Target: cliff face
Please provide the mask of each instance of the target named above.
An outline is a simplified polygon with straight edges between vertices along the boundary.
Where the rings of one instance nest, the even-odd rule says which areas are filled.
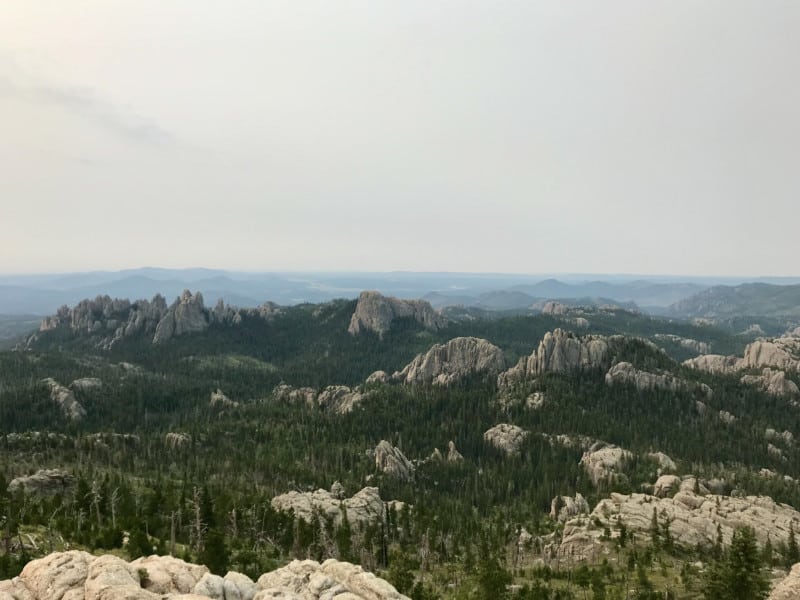
[[[444,344],[436,344],[425,353],[419,355],[401,371],[394,374],[391,379],[408,384],[423,384],[448,385],[473,373],[486,373],[495,375],[505,369],[505,360],[502,350],[483,339],[471,337],[459,337],[451,340]],[[372,375],[373,380],[378,379],[377,374]]]
[[[352,335],[357,335],[365,331],[372,331],[382,336],[389,331],[393,321],[402,318],[412,318],[427,329],[436,330],[443,328],[447,323],[447,319],[435,311],[428,302],[420,300],[402,300],[397,298],[384,296],[374,291],[364,291],[360,295],[347,331]]]

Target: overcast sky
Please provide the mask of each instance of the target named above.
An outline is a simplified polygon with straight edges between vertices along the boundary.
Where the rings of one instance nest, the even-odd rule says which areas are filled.
[[[800,3],[796,0],[577,1],[287,0],[3,0],[0,10],[0,272],[199,266],[259,270],[415,270],[752,275],[800,275]]]

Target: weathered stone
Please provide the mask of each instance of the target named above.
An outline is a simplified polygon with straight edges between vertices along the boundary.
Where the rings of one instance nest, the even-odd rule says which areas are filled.
[[[388,332],[394,320],[402,318],[410,318],[421,324],[427,329],[436,330],[443,328],[447,323],[446,319],[434,310],[428,302],[420,300],[402,300],[397,298],[384,296],[374,291],[364,291],[360,295],[347,331],[352,335],[357,335],[364,331],[373,331],[382,337]]]
[[[228,398],[219,388],[211,393],[210,398],[210,406],[214,407],[225,408],[235,408],[239,406],[239,403],[234,401]]]
[[[517,426],[510,424],[501,423],[487,430],[483,435],[484,441],[489,444],[511,456],[519,453],[522,445],[530,433]]]
[[[760,375],[746,375],[741,378],[740,382],[747,385],[754,385],[760,388],[767,393],[776,396],[795,396],[800,394],[800,389],[794,381],[787,379],[784,371],[774,370],[767,367],[763,369]]]
[[[657,497],[662,498],[671,496],[680,489],[681,480],[678,476],[670,474],[665,475],[661,475],[657,480],[654,486],[653,495]]]
[[[153,555],[139,558],[131,562],[131,567],[137,570],[146,571],[147,577],[142,583],[142,587],[156,594],[188,594],[192,592],[197,584],[208,571],[206,566],[192,564],[171,556],[164,556]]]
[[[192,437],[188,434],[180,432],[168,432],[165,436],[165,442],[172,450],[188,447],[192,441]]]
[[[669,456],[662,452],[653,452],[646,455],[646,456],[651,459],[657,462],[659,466],[659,475],[665,471],[677,471],[677,465]]]
[[[301,492],[293,491],[274,497],[271,502],[273,508],[285,512],[293,511],[295,517],[311,522],[315,514],[319,514],[325,518],[331,518],[336,523],[340,523],[342,518],[342,510],[346,511],[349,522],[361,524],[378,523],[384,519],[385,505],[379,494],[378,488],[372,487],[365,487],[350,498],[342,500],[325,490],[320,489],[313,492]]]
[[[451,440],[448,444],[447,462],[453,463],[456,462],[463,462],[464,458],[461,453],[457,450],[455,443]]]
[[[636,369],[631,363],[621,362],[612,366],[606,374],[605,379],[607,385],[623,384],[632,385],[639,391],[660,389],[658,390],[678,391],[700,389],[705,396],[709,397],[714,393],[706,384],[699,384],[678,378],[669,373],[653,373]]]
[[[613,445],[598,442],[583,454],[579,464],[583,467],[590,479],[596,486],[602,483],[612,482],[622,476],[622,470],[626,461],[631,459],[632,455],[629,451]]]
[[[99,378],[89,377],[77,379],[71,382],[69,386],[72,390],[77,391],[85,391],[94,389],[98,389],[102,387],[103,383]]]
[[[797,600],[800,596],[800,563],[796,563],[792,568],[788,575],[783,579],[777,583],[770,593],[768,600]]]
[[[12,480],[8,486],[8,490],[12,495],[21,492],[27,495],[43,498],[63,494],[72,488],[75,483],[75,478],[67,472],[56,469],[43,469],[36,472],[34,475],[17,477]]]
[[[72,421],[80,421],[86,417],[86,411],[82,405],[77,401],[72,391],[51,378],[47,378],[41,381],[48,386],[50,393],[51,400],[58,405],[65,417]]]
[[[574,497],[566,496],[556,496],[551,502],[550,517],[556,521],[565,522],[573,518],[584,514],[588,515],[590,508],[588,502],[579,492]]]
[[[84,586],[88,573],[90,564],[94,561],[95,557],[85,551],[71,551],[51,554],[43,558],[30,561],[23,569],[20,575],[21,580],[36,600],[52,599],[77,600],[83,597]]]
[[[401,480],[408,481],[412,480],[414,475],[414,467],[401,451],[399,448],[392,446],[389,442],[382,440],[376,447],[374,452],[375,458],[376,469],[390,476]]]
[[[471,337],[459,337],[451,340],[444,344],[437,344],[425,353],[419,355],[401,371],[394,374],[392,379],[408,384],[423,384],[448,385],[471,374],[484,373],[495,375],[505,369],[505,360],[502,350],[483,339]]]

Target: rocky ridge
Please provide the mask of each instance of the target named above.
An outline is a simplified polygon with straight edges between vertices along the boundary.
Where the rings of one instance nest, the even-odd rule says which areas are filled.
[[[126,338],[141,334],[151,337],[155,345],[185,334],[204,331],[213,323],[240,324],[245,315],[269,319],[282,311],[275,303],[266,303],[258,308],[242,309],[226,305],[220,300],[213,309],[205,307],[202,294],[185,290],[169,307],[163,296],[156,294],[151,301],[142,299],[132,302],[126,299],[113,299],[106,295],[83,300],[73,307],[62,306],[55,315],[45,318],[41,323],[39,332],[31,336],[26,343],[27,347],[33,347],[45,333],[57,329],[67,329],[77,335],[87,335],[97,339],[96,347],[107,350]]]
[[[352,335],[358,335],[365,331],[371,331],[377,333],[381,337],[387,333],[395,320],[403,318],[411,318],[427,329],[434,330],[439,330],[447,325],[447,319],[435,311],[427,301],[419,300],[404,300],[393,297],[384,296],[377,291],[364,291],[359,296],[354,314],[353,314],[347,331]]]
[[[51,400],[58,405],[65,417],[72,421],[80,421],[86,417],[86,409],[76,399],[74,394],[69,388],[65,387],[52,378],[47,378],[41,381],[49,388]]]
[[[432,384],[437,385],[449,385],[473,373],[499,374],[506,366],[503,351],[484,339],[472,337],[457,337],[444,344],[436,344],[425,353],[419,355],[401,371],[394,373],[391,377],[391,381],[397,381],[410,385]],[[380,376],[375,372],[368,381],[376,381]]]
[[[273,400],[284,402],[302,402],[309,406],[315,406],[339,414],[348,414],[364,400],[369,397],[369,392],[363,390],[359,385],[354,388],[341,385],[335,385],[327,386],[318,392],[314,388],[306,387],[296,388],[287,384],[280,384],[273,389],[272,396]]]
[[[339,486],[336,490],[328,491],[321,489],[311,492],[291,491],[273,498],[271,504],[274,509],[284,512],[292,511],[296,518],[300,518],[310,523],[316,515],[332,519],[337,525],[342,519],[342,511],[346,511],[348,520],[352,524],[363,524],[378,523],[384,520],[387,507],[399,510],[405,505],[401,502],[391,501],[385,503],[380,497],[378,487],[366,487],[349,498],[341,499],[342,491]]]
[[[39,497],[51,497],[65,492],[72,488],[75,483],[75,478],[67,472],[57,469],[41,469],[32,475],[16,477],[8,485],[8,492],[12,494],[21,493],[32,496]]]
[[[621,362],[612,366],[605,376],[605,380],[608,385],[623,384],[630,384],[640,391],[657,389],[661,390],[678,391],[700,389],[706,397],[712,396],[713,392],[710,387],[705,384],[699,384],[676,377],[669,373],[653,373],[637,369],[629,362]]]
[[[400,449],[394,446],[387,441],[383,440],[375,448],[374,453],[376,469],[381,472],[397,479],[405,481],[410,481],[413,479],[415,468],[402,452]]]
[[[612,494],[598,503],[587,519],[574,519],[566,523],[562,542],[558,548],[559,555],[582,559],[596,557],[604,551],[601,540],[603,529],[607,527],[615,538],[618,533],[618,523],[623,522],[628,531],[640,535],[649,535],[654,512],[661,523],[668,520],[672,538],[677,545],[689,548],[700,546],[712,547],[717,539],[718,526],[724,543],[729,544],[736,527],[748,526],[754,528],[760,545],[770,539],[773,544],[785,543],[789,536],[790,526],[796,531],[800,525],[800,513],[788,505],[775,503],[771,498],[763,496],[734,497],[708,493],[692,476],[681,480],[676,493],[670,497],[674,489],[673,481],[668,493],[664,489],[665,480],[661,486],[663,497],[640,493],[628,494]]]
[[[323,562],[295,560],[285,567],[264,574],[255,582],[241,573],[229,572],[223,577],[211,574],[206,566],[191,564],[170,556],[151,556],[138,559],[129,563],[115,556],[107,555],[96,557],[85,552],[75,550],[51,554],[28,563],[18,578],[0,581],[0,600],[111,600],[121,598],[128,600],[201,600],[208,597],[217,600],[264,600],[280,598],[287,600],[320,600],[334,597],[351,600],[409,600],[387,582],[366,571],[362,567],[332,559]]]

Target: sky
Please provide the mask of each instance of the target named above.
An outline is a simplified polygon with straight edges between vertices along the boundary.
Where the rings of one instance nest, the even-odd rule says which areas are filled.
[[[800,275],[800,35],[800,3],[795,0],[524,0],[229,0],[3,0],[0,10],[0,273],[122,269],[146,265],[257,270],[309,270],[628,273],[704,275]]]

